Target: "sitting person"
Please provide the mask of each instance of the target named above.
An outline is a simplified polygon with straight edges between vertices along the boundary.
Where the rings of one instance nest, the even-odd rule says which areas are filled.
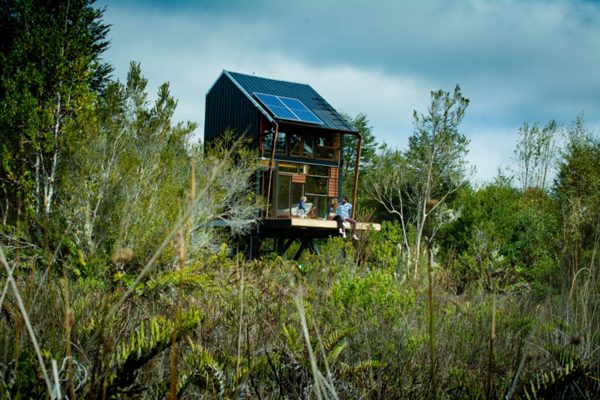
[[[298,207],[298,214],[299,218],[305,218],[306,212],[305,203],[307,199],[304,195],[303,197],[301,197]]]
[[[342,234],[343,238],[346,238],[345,229],[342,218],[338,213],[339,208],[338,201],[335,199],[331,199],[331,205],[329,208],[328,219],[330,220],[334,220],[337,222],[340,234]]]
[[[356,235],[356,229],[357,229],[355,220],[350,218],[351,214],[352,206],[348,201],[347,196],[342,196],[342,205],[339,206],[337,214],[341,216],[342,220],[345,222],[350,222],[353,226],[353,239],[358,240],[358,238]]]

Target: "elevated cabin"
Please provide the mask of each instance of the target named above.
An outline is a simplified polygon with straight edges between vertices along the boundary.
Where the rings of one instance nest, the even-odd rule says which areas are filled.
[[[229,128],[237,134],[252,139],[252,144],[260,153],[262,167],[256,178],[256,192],[269,200],[269,205],[258,217],[249,239],[250,257],[255,259],[260,251],[262,241],[266,238],[276,239],[276,251],[282,255],[295,239],[303,243],[296,257],[305,249],[318,253],[313,239],[339,235],[336,222],[326,220],[328,205],[333,197],[340,201],[342,194],[342,167],[345,161],[358,165],[362,136],[336,110],[309,85],[270,79],[227,71],[223,71],[206,95],[205,130],[204,142],[209,143],[219,138]],[[347,134],[359,137],[358,156],[356,160],[343,160],[344,138]],[[301,196],[307,196],[305,218],[297,211]],[[356,167],[354,193],[345,194],[355,205],[358,171]],[[367,229],[361,224],[358,229]]]

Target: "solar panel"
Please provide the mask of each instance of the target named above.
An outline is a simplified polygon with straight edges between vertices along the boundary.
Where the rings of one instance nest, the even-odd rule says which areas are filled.
[[[258,93],[253,94],[273,113],[276,118],[318,124],[323,124],[323,122],[314,115],[302,102],[297,99]]]

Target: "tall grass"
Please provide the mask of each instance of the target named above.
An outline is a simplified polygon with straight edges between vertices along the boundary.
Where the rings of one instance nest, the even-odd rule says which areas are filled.
[[[426,277],[406,281],[398,277],[399,266],[378,267],[357,253],[368,246],[334,238],[323,246],[321,255],[306,255],[301,271],[296,264],[279,258],[250,262],[231,255],[226,245],[219,253],[188,257],[184,249],[192,234],[182,228],[191,215],[188,209],[156,254],[129,285],[120,279],[112,289],[109,279],[84,280],[71,277],[48,279],[48,269],[33,268],[31,262],[14,257],[8,260],[0,247],[3,280],[0,322],[0,397],[94,399],[138,397],[143,398],[331,399],[504,398],[540,398],[554,391],[571,398],[591,398],[600,391],[597,380],[600,376],[600,292],[593,264],[577,276],[577,290],[540,300],[525,293],[487,294],[466,291],[461,297],[442,289],[439,280],[444,278],[431,269],[431,292],[421,284]],[[177,270],[151,271],[161,251],[179,241],[180,258]],[[131,255],[123,249],[115,256],[115,262],[125,262]],[[190,210],[205,190],[189,198]],[[21,320],[27,336],[17,336]],[[18,263],[22,272],[17,280],[13,275]],[[65,328],[52,333],[51,325]]]

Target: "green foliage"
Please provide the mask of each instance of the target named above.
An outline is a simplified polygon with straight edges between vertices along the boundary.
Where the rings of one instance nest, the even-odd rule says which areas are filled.
[[[381,232],[370,231],[369,236],[369,264],[375,267],[386,270],[392,270],[398,278],[403,278],[408,271],[407,261],[401,245],[404,241],[404,236],[402,228],[397,220],[392,221],[384,221],[381,225]]]
[[[116,348],[107,367],[112,372],[108,377],[108,385],[106,389],[106,398],[111,398],[118,394],[133,394],[141,392],[141,387],[135,384],[136,378],[135,373],[160,353],[173,344],[173,328],[171,319],[158,319],[154,318],[147,324],[142,323],[136,332],[132,333],[130,341],[122,341]],[[177,333],[177,341],[189,334],[199,324],[199,313],[191,310],[188,315],[181,314],[179,318],[180,322]]]
[[[399,312],[414,303],[415,299],[414,292],[402,293],[395,287],[393,277],[388,271],[376,269],[365,277],[355,276],[348,274],[341,275],[338,282],[333,283],[331,290],[331,296],[329,300],[329,308],[345,315],[363,314],[372,323],[377,324],[376,315],[385,320],[394,320],[400,316]]]
[[[48,216],[55,199],[65,145],[72,142],[75,138],[80,115],[92,106],[95,94],[90,90],[104,85],[106,77],[112,69],[105,64],[98,64],[100,54],[109,47],[105,38],[110,26],[102,24],[101,18],[104,10],[93,8],[91,0],[75,0],[67,3],[55,1],[17,1],[1,2],[0,25],[12,27],[2,36],[4,44],[0,48],[0,131],[3,138],[0,148],[0,183],[11,205],[5,211],[13,224],[17,217],[19,204],[32,206],[30,218],[36,218],[38,224],[43,225],[42,211]]]
[[[364,166],[370,162],[375,154],[378,145],[372,128],[366,114],[360,113],[354,117],[342,112],[342,116],[347,120],[349,124],[357,130],[362,136],[361,154],[359,164],[359,181],[364,178],[365,171]],[[356,161],[358,149],[358,144],[359,140],[357,136],[351,135],[344,135],[343,161],[344,161],[342,173],[342,183],[343,185],[342,192],[349,196],[353,193],[354,174],[356,167]]]
[[[515,151],[522,191],[503,173],[479,187],[469,185],[465,157],[469,142],[458,129],[469,103],[456,86],[454,93],[435,91],[425,114],[414,113],[415,130],[405,151],[377,145],[367,116],[345,117],[363,136],[360,202],[379,205],[375,218],[383,221],[381,231],[365,233],[358,242],[338,238],[320,241],[321,255],[305,253],[298,266],[273,254],[258,261],[230,258],[232,246],[209,224],[216,219],[228,220],[234,237],[245,233],[261,204],[251,180],[260,162],[248,139],[236,140],[231,130],[206,146],[190,143],[198,124],[172,121],[177,104],[166,84],[159,86],[156,103],[148,102],[147,82],[138,63],[132,63],[125,83],[106,80],[111,67],[98,63],[108,29],[90,0],[0,2],[0,131],[5,139],[0,145],[0,188],[10,204],[3,209],[2,245],[8,244],[9,262],[0,269],[0,280],[5,288],[0,311],[0,398],[56,397],[56,371],[63,396],[72,377],[77,398],[165,398],[172,377],[177,377],[177,398],[316,398],[316,387],[336,398],[428,398],[434,376],[445,398],[479,398],[485,393],[481,378],[489,372],[498,398],[514,383],[523,382],[516,397],[541,398],[577,393],[598,396],[598,276],[600,144],[580,115],[568,128],[565,146],[559,153],[556,148],[562,125],[552,120],[545,126],[523,124]],[[156,268],[144,277],[126,300],[122,295],[173,229],[187,210],[191,215],[184,223],[192,232],[186,260],[180,260],[183,236],[180,232],[155,259]],[[344,192],[350,192],[358,140],[347,136],[344,155]],[[433,239],[432,304],[422,289],[424,273],[416,271]],[[496,318],[493,360],[488,361],[491,317]],[[546,187],[557,153],[560,158],[552,192]],[[24,311],[7,280],[11,269]],[[40,380],[42,366],[53,374],[51,383]],[[29,332],[40,342],[41,365]],[[175,313],[180,323],[172,350]],[[520,359],[528,359],[524,373],[516,370]],[[528,347],[545,350],[529,358]]]
[[[517,143],[514,152],[518,170],[517,175],[521,183],[522,192],[524,192],[531,188],[537,188],[543,191],[546,189],[546,183],[553,171],[553,167],[557,152],[557,148],[556,143],[561,133],[561,124],[551,119],[544,128],[539,129],[539,122],[534,123],[531,127],[527,121],[519,129]]]

